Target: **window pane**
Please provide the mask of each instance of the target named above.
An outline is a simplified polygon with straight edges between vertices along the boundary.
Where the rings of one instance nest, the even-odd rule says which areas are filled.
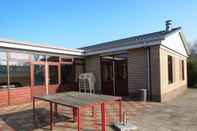
[[[172,56],[168,56],[168,81],[169,85],[171,83],[173,83],[173,65]]]
[[[6,52],[0,52],[0,61],[3,61],[1,60],[6,61],[7,60],[7,56]]]
[[[58,66],[54,65],[49,65],[49,84],[58,84]]]
[[[184,60],[181,61],[182,67],[182,80],[185,80],[185,76],[184,65]]]
[[[8,87],[8,76],[7,73],[8,75],[7,70],[7,62],[5,61],[0,60],[0,89],[4,89]],[[1,57],[3,56],[1,55],[0,55]]]
[[[10,55],[10,59],[13,60],[23,60],[28,61],[29,59],[29,54],[21,53],[10,52],[9,55]]]
[[[61,62],[71,62],[74,61],[70,58],[61,58]]]
[[[9,61],[9,68],[10,84],[9,84],[10,86],[8,87],[12,88],[21,87],[30,86],[30,64],[28,62],[16,61]]]
[[[64,84],[70,83],[74,83],[73,76],[73,65],[62,64],[61,67],[61,83]]]
[[[57,56],[47,56],[47,61],[52,62],[59,62],[59,57]]]
[[[44,55],[35,54],[32,56],[32,60],[35,61],[46,61],[46,56]]]
[[[75,64],[85,64],[85,63],[84,59],[76,59],[74,60]]]
[[[34,65],[34,85],[38,86],[39,85],[44,85],[45,83],[45,66],[43,65]]]
[[[103,67],[102,66],[103,76],[103,81],[108,81],[113,80],[113,68],[112,64],[106,64],[106,63],[102,65]]]

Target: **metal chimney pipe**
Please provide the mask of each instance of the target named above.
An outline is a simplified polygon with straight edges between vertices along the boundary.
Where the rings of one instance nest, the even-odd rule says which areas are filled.
[[[167,32],[171,30],[171,28],[172,22],[171,24],[172,20],[166,20],[165,22],[166,28],[166,32]]]

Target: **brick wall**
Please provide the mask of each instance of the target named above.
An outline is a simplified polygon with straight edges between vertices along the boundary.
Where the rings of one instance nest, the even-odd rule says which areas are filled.
[[[160,75],[161,83],[160,82],[161,90],[161,101],[165,101],[169,100],[173,98],[177,95],[183,93],[187,88],[187,61],[186,63],[187,58],[169,50],[164,48],[160,48],[160,65],[161,71]],[[173,74],[174,82],[170,84],[168,82],[168,58],[167,60],[168,55],[172,56],[173,58]],[[184,60],[184,66],[185,80],[181,80],[180,77],[180,65],[179,60]],[[169,94],[173,94],[174,95],[169,95]]]
[[[158,46],[154,46],[150,48],[150,63],[151,79],[151,86],[152,100],[155,101],[160,101],[160,47]]]
[[[96,92],[101,92],[101,79],[100,64],[100,57],[99,55],[95,55],[93,56],[89,56],[85,58],[85,62],[86,72],[91,72],[95,75],[96,79]]]
[[[128,84],[129,94],[131,94],[135,93],[137,89],[141,89],[146,87],[146,70],[145,65],[146,67],[145,60],[145,50],[144,48],[141,48],[137,49],[133,49],[128,51]]]
[[[0,92],[0,107],[7,106],[8,106],[8,91],[3,89],[1,89]]]

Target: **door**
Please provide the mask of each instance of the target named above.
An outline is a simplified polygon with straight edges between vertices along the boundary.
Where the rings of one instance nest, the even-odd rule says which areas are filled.
[[[127,64],[127,60],[116,60],[115,63],[115,95],[120,96],[127,96],[128,94],[128,79]]]
[[[48,63],[48,72],[47,70],[48,74],[48,92],[49,94],[53,94],[58,92],[58,90],[60,83],[60,73],[59,75],[60,71],[60,67],[58,63]]]
[[[114,76],[113,69],[114,71],[113,64],[113,60],[109,59],[101,58],[101,71],[102,87],[102,93],[108,95],[114,95],[114,82],[113,78],[114,80]]]
[[[33,71],[33,76],[32,74],[33,80],[32,78],[33,82],[32,84],[33,86],[33,95],[37,96],[41,96],[46,95],[46,76],[45,78],[46,74],[46,65],[43,63],[35,63],[37,64],[33,64],[32,71],[33,69],[32,73]]]

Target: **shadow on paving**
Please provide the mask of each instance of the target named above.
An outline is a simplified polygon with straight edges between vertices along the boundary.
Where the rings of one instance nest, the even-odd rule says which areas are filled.
[[[12,113],[1,115],[0,114],[0,119],[11,128],[16,131],[28,131],[42,128],[43,129],[49,129],[49,113],[50,113],[47,109],[43,108],[37,108],[36,111],[36,120],[34,123],[33,116],[33,111],[31,110],[27,110],[19,112]],[[59,114],[58,115],[58,116],[54,118],[54,122],[62,122],[67,120],[71,118],[69,118],[63,115]]]

